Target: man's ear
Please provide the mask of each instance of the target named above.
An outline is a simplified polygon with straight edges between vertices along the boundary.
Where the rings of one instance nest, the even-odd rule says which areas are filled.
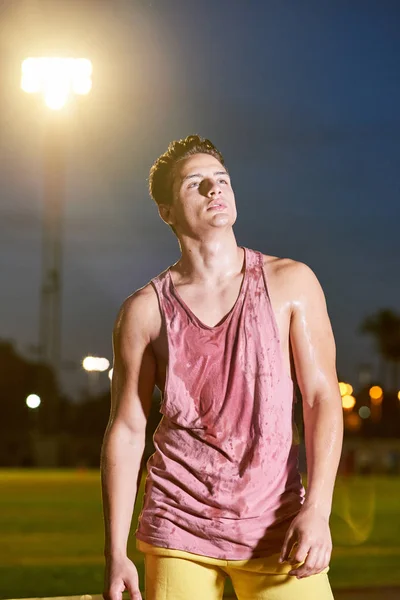
[[[172,223],[172,218],[171,220],[172,214],[172,209],[171,205],[161,204],[158,207],[158,211],[161,218],[166,224],[171,225]]]

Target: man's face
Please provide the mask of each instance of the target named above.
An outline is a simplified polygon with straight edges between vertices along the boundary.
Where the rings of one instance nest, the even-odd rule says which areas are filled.
[[[200,234],[209,232],[211,228],[221,228],[232,227],[237,216],[234,193],[232,189],[229,175],[219,161],[211,155],[199,153],[177,163],[172,189],[173,202],[168,211],[168,221],[180,232],[188,234]]]

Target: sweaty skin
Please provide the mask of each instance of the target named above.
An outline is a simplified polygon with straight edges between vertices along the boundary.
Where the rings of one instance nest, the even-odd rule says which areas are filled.
[[[336,349],[323,291],[317,277],[306,264],[287,258],[264,255],[264,264],[268,277],[271,301],[279,331],[283,356],[288,373],[297,380],[303,400],[308,482],[306,499],[302,508],[292,522],[282,548],[281,559],[289,561],[294,567],[290,573],[300,578],[319,573],[329,564],[332,548],[329,524],[334,483],[340,458],[343,434],[342,408],[336,369]],[[166,336],[154,287],[150,283],[127,298],[121,306],[115,325],[113,336],[114,355],[111,414],[102,449],[102,478],[105,531],[106,580],[104,596],[107,600],[120,600],[123,589],[129,589],[131,598],[140,598],[135,567],[127,557],[126,548],[132,512],[142,469],[141,460],[144,448],[144,435],[154,385],[164,390],[168,353]],[[191,311],[204,323],[213,326],[229,312],[237,298],[242,279],[243,251],[238,247],[232,227],[237,217],[235,199],[229,175],[216,158],[207,154],[196,154],[178,163],[174,177],[172,205],[159,205],[160,217],[177,231],[182,256],[171,270],[174,286]],[[212,204],[219,204],[219,209],[212,208]]]

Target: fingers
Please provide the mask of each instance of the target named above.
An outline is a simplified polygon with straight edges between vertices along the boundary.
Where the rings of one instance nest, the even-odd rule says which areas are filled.
[[[310,550],[310,544],[307,538],[302,538],[299,543],[295,543],[289,555],[288,561],[291,565],[295,565],[301,563],[305,561]]]
[[[279,561],[281,563],[287,561],[292,550],[292,547],[295,542],[294,537],[294,531],[290,529],[289,529],[285,537],[280,556]]]
[[[139,585],[139,580],[138,575],[136,570],[134,574],[131,579],[126,579],[125,582],[126,587],[129,593],[130,599],[131,600],[142,600],[142,596],[140,592]]]
[[[111,589],[107,592],[103,592],[103,600],[122,600],[122,592],[119,590]],[[126,589],[128,589],[130,600],[143,600],[139,588],[129,587]]]
[[[138,587],[129,587],[128,585],[128,590],[130,598],[130,600],[142,600],[142,596]]]
[[[102,595],[104,600],[122,600],[122,591],[116,587],[112,588],[112,586],[109,590],[105,591],[104,591]]]
[[[106,600],[122,600],[122,594],[124,590],[124,586],[119,583],[115,584],[115,583],[111,585],[106,587],[103,593],[103,599]]]
[[[317,546],[313,546],[309,551],[304,561],[298,561],[303,563],[289,572],[289,575],[295,576],[299,579],[320,573],[322,571],[329,565],[331,551],[325,547]],[[297,552],[296,554],[296,561],[297,559]]]
[[[129,594],[130,600],[143,600],[139,588],[139,582],[138,581],[131,583],[127,583],[126,588]],[[122,591],[120,586],[114,586],[107,591],[103,592],[103,596],[104,600],[122,600]]]

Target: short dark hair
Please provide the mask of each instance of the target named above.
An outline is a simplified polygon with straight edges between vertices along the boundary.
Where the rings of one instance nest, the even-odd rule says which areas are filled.
[[[197,135],[190,135],[183,139],[177,140],[170,142],[167,151],[158,158],[151,167],[149,175],[149,194],[157,204],[172,204],[172,187],[176,164],[192,155],[200,153],[209,154],[214,157],[225,167],[224,159],[221,153],[209,139],[201,137]],[[171,227],[176,235],[175,229]]]

